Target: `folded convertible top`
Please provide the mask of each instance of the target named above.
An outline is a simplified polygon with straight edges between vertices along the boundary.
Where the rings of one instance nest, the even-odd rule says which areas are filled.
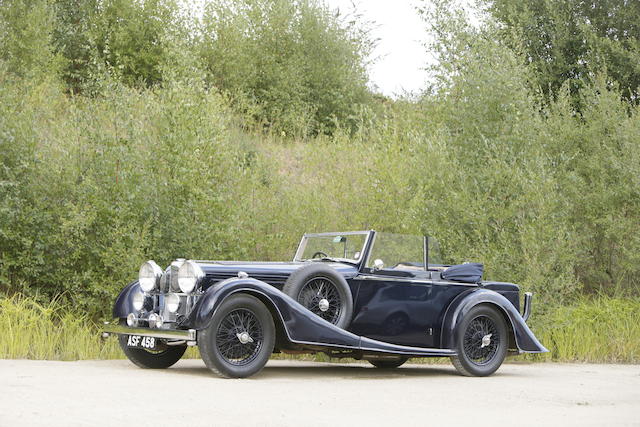
[[[446,280],[458,281],[468,283],[478,283],[482,280],[483,270],[483,264],[477,263],[464,263],[466,264],[454,265],[449,267],[441,273],[441,277]]]

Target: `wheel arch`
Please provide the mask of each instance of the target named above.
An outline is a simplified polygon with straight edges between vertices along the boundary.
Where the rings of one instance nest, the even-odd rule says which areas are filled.
[[[225,300],[234,295],[243,294],[251,295],[261,301],[270,312],[274,323],[276,335],[275,340],[275,348],[280,349],[289,347],[291,344],[285,325],[284,321],[281,314],[273,300],[263,293],[252,289],[238,290],[227,295],[221,303]]]
[[[201,330],[209,326],[213,316],[224,300],[230,296],[239,293],[244,293],[254,296],[264,303],[271,313],[281,340],[278,344],[286,346],[293,345],[294,350],[300,344],[319,344],[318,341],[329,345],[353,348],[359,345],[360,337],[337,327],[317,316],[278,289],[264,282],[251,278],[233,278],[220,282],[206,290],[187,317],[182,323],[182,327]]]
[[[133,305],[133,294],[139,292],[140,292],[140,286],[138,280],[135,280],[122,289],[117,297],[112,310],[112,314],[113,318],[126,318],[129,313],[136,311]]]
[[[273,319],[276,330],[276,344],[290,341],[282,314],[275,303],[266,293],[254,288],[244,287],[235,287],[230,289],[226,292],[220,292],[221,290],[215,289],[218,285],[207,290],[193,311],[195,323],[191,324],[194,328],[200,330],[209,326],[215,313],[224,302],[235,295],[244,294],[252,296],[261,301],[269,311]]]
[[[520,352],[540,353],[548,351],[538,340],[526,324],[520,314],[515,308],[511,302],[497,292],[487,289],[475,288],[460,295],[450,304],[446,311],[441,330],[441,348],[451,349],[455,347],[458,331],[458,326],[462,320],[471,309],[479,305],[486,305],[497,309],[505,320],[509,338],[509,348],[516,349]]]

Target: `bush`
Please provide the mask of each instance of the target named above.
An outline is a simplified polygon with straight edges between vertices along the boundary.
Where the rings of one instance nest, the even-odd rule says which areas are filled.
[[[195,82],[170,84],[156,90],[140,92],[116,85],[103,97],[92,99],[80,97],[67,98],[49,84],[30,86],[28,82],[13,83],[5,75],[0,77],[3,103],[0,118],[0,143],[2,150],[0,225],[0,281],[6,292],[49,297],[62,293],[78,307],[106,313],[114,296],[127,281],[134,279],[138,267],[144,260],[153,257],[163,264],[178,256],[197,258],[234,252],[225,243],[234,230],[228,201],[233,193],[238,155],[226,137],[227,111],[224,101]]]
[[[366,32],[354,23],[338,17],[323,4],[314,0],[294,2],[287,0],[248,0],[236,1],[223,0],[209,3],[203,21],[200,54],[212,84],[230,95],[238,109],[261,125],[289,135],[303,136],[314,133],[333,132],[336,122],[348,127],[354,127],[353,117],[360,105],[368,105],[370,96],[367,86],[366,61],[371,45]]]

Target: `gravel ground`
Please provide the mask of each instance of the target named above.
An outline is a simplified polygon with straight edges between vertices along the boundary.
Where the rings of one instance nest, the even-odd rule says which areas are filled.
[[[640,365],[552,364],[504,364],[493,377],[471,378],[457,376],[453,367],[442,365],[407,364],[395,370],[384,371],[362,364],[336,364],[272,360],[258,376],[242,380],[223,380],[212,375],[200,360],[184,360],[168,370],[142,370],[124,360],[63,362],[50,361],[0,360],[0,426],[103,426],[129,425],[250,426],[315,425],[328,426],[351,425],[475,425],[581,425],[640,425]]]

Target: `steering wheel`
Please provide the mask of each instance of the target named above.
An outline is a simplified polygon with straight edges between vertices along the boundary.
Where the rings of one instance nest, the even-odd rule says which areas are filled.
[[[323,258],[329,258],[329,255],[322,251],[317,251],[312,255],[312,259],[315,258],[319,256]]]

